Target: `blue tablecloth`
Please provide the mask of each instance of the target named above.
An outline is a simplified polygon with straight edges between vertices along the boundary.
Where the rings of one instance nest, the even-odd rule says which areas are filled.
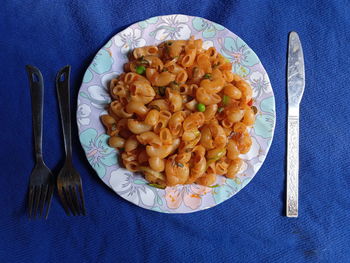
[[[0,140],[0,262],[268,262],[350,262],[350,152],[349,148],[350,52],[350,5],[348,0],[248,1],[192,1],[188,0],[166,1],[68,1],[39,0],[33,1],[3,0],[0,9],[0,108],[1,131]],[[88,217],[66,217],[55,193],[48,221],[28,221],[25,211],[28,180],[33,164],[30,92],[24,66],[31,63],[42,70],[45,79],[44,142],[44,157],[49,167],[56,173],[61,166],[64,156],[54,78],[58,69],[67,64],[72,64],[72,99],[74,103],[85,70],[100,47],[113,35],[134,22],[158,15],[180,13],[204,17],[223,25],[244,39],[259,56],[270,77],[276,98],[277,125],[271,149],[264,165],[251,183],[234,197],[211,209],[191,214],[168,215],[141,209],[123,200],[103,184],[87,162],[78,140],[76,126],[74,130],[74,162],[83,177]],[[284,216],[286,137],[286,53],[288,32],[294,30],[299,33],[304,48],[307,82],[301,106],[300,179],[300,215],[298,219],[289,219]]]

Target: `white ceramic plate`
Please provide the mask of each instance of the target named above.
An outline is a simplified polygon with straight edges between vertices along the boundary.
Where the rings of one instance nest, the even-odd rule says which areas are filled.
[[[267,74],[257,55],[242,39],[224,27],[220,25],[202,18],[183,15],[169,15],[151,18],[134,24],[112,37],[98,53],[85,73],[78,97],[78,106],[77,117],[80,140],[89,162],[96,171],[101,180],[123,198],[141,207],[165,213],[187,213],[201,210],[212,207],[228,199],[237,193],[251,181],[258,171],[265,159],[272,141],[275,124],[275,103],[273,91]],[[250,152],[242,157],[245,161],[241,170],[235,179],[228,179],[222,176],[218,176],[215,188],[200,186],[195,184],[158,189],[148,185],[142,175],[130,172],[118,165],[117,158],[118,153],[107,145],[108,136],[100,121],[100,115],[106,113],[105,108],[111,100],[108,91],[108,87],[110,80],[122,72],[123,65],[127,60],[126,53],[137,47],[148,45],[156,45],[165,40],[174,39],[187,39],[191,36],[203,39],[205,48],[213,46],[233,63],[233,71],[246,79],[253,88],[253,95],[258,112],[256,122],[251,131],[253,143]]]

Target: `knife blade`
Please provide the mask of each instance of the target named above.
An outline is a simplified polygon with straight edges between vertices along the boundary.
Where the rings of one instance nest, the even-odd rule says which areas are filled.
[[[298,217],[298,209],[299,203],[298,199],[299,191],[299,122],[300,104],[305,88],[305,73],[303,52],[300,40],[298,35],[295,31],[289,33],[288,55],[287,78],[288,100],[288,113],[287,144],[287,169],[286,204],[286,217]]]

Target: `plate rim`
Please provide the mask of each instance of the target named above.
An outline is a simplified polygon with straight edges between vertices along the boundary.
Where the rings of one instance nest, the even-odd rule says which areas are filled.
[[[137,21],[137,22],[130,24],[120,31],[116,33],[105,42],[97,51],[93,57],[91,61],[84,72],[84,76],[89,69],[97,55],[100,51],[104,49],[105,45],[114,39],[117,35],[134,26],[142,22],[152,19],[156,18],[160,18],[172,16],[179,16],[177,15],[185,16],[191,19],[197,18],[205,20],[211,23],[214,23],[219,25],[243,41],[259,60],[259,63],[264,72],[267,79],[271,94],[271,98],[273,99],[273,123],[271,131],[271,137],[268,143],[265,151],[266,153],[260,162],[261,163],[247,184],[246,184],[233,194],[221,201],[213,204],[212,206],[205,206],[196,208],[192,210],[180,211],[164,210],[160,211],[145,207],[137,204],[116,192],[113,188],[110,183],[105,182],[99,175],[98,172],[91,164],[88,160],[90,166],[95,172],[99,178],[106,185],[115,193],[124,200],[129,202],[138,207],[151,211],[163,213],[168,214],[186,214],[193,213],[205,210],[219,205],[228,200],[237,194],[250,183],[255,177],[258,173],[264,163],[266,159],[269,154],[272,143],[274,139],[276,124],[277,120],[276,107],[276,101],[274,91],[268,74],[260,58],[250,46],[238,35],[226,27],[221,25],[206,18],[198,16],[194,16],[185,14],[177,13],[179,14],[170,14],[155,16],[150,17],[146,19]],[[80,144],[83,149],[86,158],[88,157],[83,145],[80,135],[83,131],[87,130],[88,128],[82,130],[79,125],[78,112],[79,114],[79,94],[84,84],[83,78],[78,91],[77,100],[76,121],[78,129],[78,135]],[[166,191],[164,189],[155,189],[158,190]],[[132,174],[134,172],[127,171]]]

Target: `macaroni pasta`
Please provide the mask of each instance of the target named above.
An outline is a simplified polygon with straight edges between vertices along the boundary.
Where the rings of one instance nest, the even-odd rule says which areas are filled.
[[[252,105],[252,89],[246,81],[232,72],[232,64],[212,47],[206,50],[202,47],[202,40],[191,37],[189,40],[172,40],[166,41],[157,46],[147,46],[134,49],[130,54],[128,63],[124,65],[124,72],[110,82],[110,92],[112,99],[108,109],[108,115],[101,116],[101,120],[106,128],[106,132],[110,137],[108,142],[110,146],[119,149],[121,153],[121,161],[127,169],[133,172],[142,172],[150,183],[163,187],[170,186],[195,183],[208,186],[216,182],[216,175],[223,175],[229,178],[234,178],[239,171],[243,162],[238,155],[248,152],[253,143],[248,130],[255,122],[256,111]]]

